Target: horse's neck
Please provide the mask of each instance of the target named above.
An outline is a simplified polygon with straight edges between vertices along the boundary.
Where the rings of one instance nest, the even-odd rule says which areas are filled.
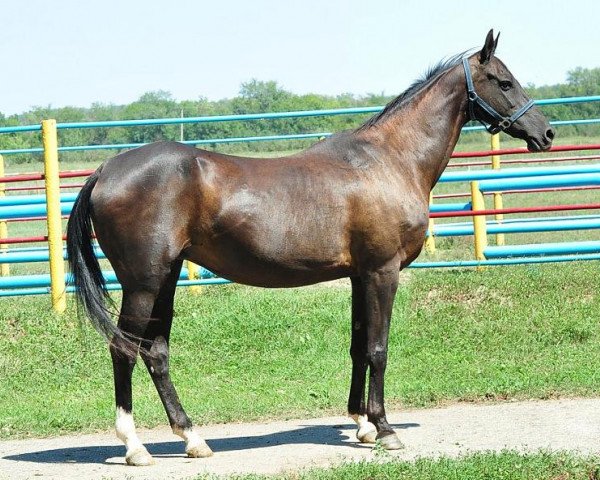
[[[466,88],[462,84],[464,80],[462,72],[455,67],[443,74],[412,99],[410,104],[401,109],[384,122],[383,129],[384,143],[390,146],[390,168],[399,168],[405,171],[409,169],[414,171],[424,182],[423,186],[430,191],[436,183],[446,166],[458,140],[461,129],[466,122]]]

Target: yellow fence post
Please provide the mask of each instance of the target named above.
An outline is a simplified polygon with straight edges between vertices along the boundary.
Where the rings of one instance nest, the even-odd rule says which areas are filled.
[[[502,193],[497,192],[493,194],[493,199],[494,209],[503,209],[503,204]],[[500,143],[499,134],[495,134],[491,136],[491,150],[500,150]],[[499,170],[501,166],[500,163],[500,155],[492,155],[492,169]],[[496,245],[505,245],[505,235],[502,233],[498,233],[496,236]],[[495,214],[495,220],[501,223],[503,219],[503,214]]]
[[[199,266],[189,260],[187,260],[188,278],[188,280],[195,280],[199,278]],[[201,291],[201,286],[197,285],[194,285],[190,287],[191,291],[195,293],[200,293]]]
[[[0,239],[4,239],[8,238],[7,221],[0,221]],[[0,276],[10,276],[10,268],[9,264],[3,263],[0,266]],[[0,178],[5,176],[4,162],[3,157],[4,156],[0,155]],[[0,181],[0,197],[5,197],[5,184]],[[7,244],[0,244],[0,252],[5,252],[9,249]]]
[[[434,234],[434,228],[435,226],[433,218],[429,218],[429,222],[428,227],[429,234],[426,239],[425,244],[425,248],[428,253],[435,253],[436,249]],[[430,192],[430,197],[429,202],[430,206],[433,202],[433,194],[434,193]]]
[[[66,310],[66,296],[65,273],[63,253],[63,246],[62,223],[60,201],[60,184],[58,158],[58,148],[56,120],[42,120],[42,134],[44,153],[44,169],[47,210],[47,223],[49,258],[51,286],[51,298],[53,309],[60,314]]]
[[[473,215],[474,235],[475,258],[480,261],[486,260],[485,259],[484,251],[487,246],[487,237],[486,220],[484,215]],[[479,189],[479,185],[477,181],[471,181],[471,193],[472,211],[480,211],[485,209],[485,205],[483,195]]]

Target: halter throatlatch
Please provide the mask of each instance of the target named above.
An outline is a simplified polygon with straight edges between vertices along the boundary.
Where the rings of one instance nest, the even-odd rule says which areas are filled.
[[[519,118],[523,115],[534,105],[534,101],[530,99],[527,103],[520,108],[509,117],[505,117],[501,115],[490,105],[477,95],[474,89],[469,63],[466,57],[462,59],[466,80],[468,99],[468,109],[469,119],[479,121],[486,129],[491,134],[495,134],[507,129]],[[476,117],[474,113],[474,108],[475,104],[486,112],[494,119],[496,123],[488,125],[482,120]]]

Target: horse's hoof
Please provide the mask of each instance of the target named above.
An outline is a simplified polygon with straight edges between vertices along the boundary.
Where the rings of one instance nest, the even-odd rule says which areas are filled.
[[[380,445],[386,450],[398,450],[404,448],[404,444],[399,440],[398,436],[394,433],[383,436],[377,439]]]
[[[131,452],[127,452],[125,459],[128,465],[137,466],[146,466],[153,465],[155,462],[152,456],[148,452],[145,447],[141,447],[136,449]]]
[[[376,428],[371,422],[367,422],[362,424],[358,430],[356,435],[358,440],[362,443],[367,443],[371,444],[376,442],[377,432]]]
[[[188,457],[195,458],[203,458],[212,457],[213,453],[209,446],[204,442],[202,443],[186,449],[186,453]]]

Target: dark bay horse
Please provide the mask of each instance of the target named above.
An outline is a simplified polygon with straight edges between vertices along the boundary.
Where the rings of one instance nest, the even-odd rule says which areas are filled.
[[[460,55],[439,64],[358,129],[339,133],[298,154],[274,160],[237,157],[210,152],[172,142],[160,142],[125,152],[105,162],[87,181],[76,202],[68,224],[68,256],[79,298],[96,328],[109,338],[114,374],[117,413],[116,432],[127,448],[126,462],[144,466],[153,460],[136,435],[132,414],[131,376],[139,352],[156,386],[174,433],[184,438],[189,457],[205,457],[213,453],[192,427],[169,376],[169,342],[176,282],[185,258],[237,283],[266,287],[296,287],[344,277],[351,278],[352,294],[351,358],[352,372],[348,410],[358,425],[357,438],[364,443],[379,441],[385,449],[400,449],[401,443],[386,419],[384,405],[384,373],[386,368],[389,324],[400,271],[411,263],[421,252],[428,224],[429,194],[448,162],[465,122],[479,119],[493,132],[501,130],[526,141],[530,150],[548,150],[555,133],[504,64],[494,56],[498,38],[490,30],[481,51],[467,57]],[[91,243],[92,224],[99,243],[113,267],[123,288],[122,308],[116,326],[105,307],[106,289]]]

